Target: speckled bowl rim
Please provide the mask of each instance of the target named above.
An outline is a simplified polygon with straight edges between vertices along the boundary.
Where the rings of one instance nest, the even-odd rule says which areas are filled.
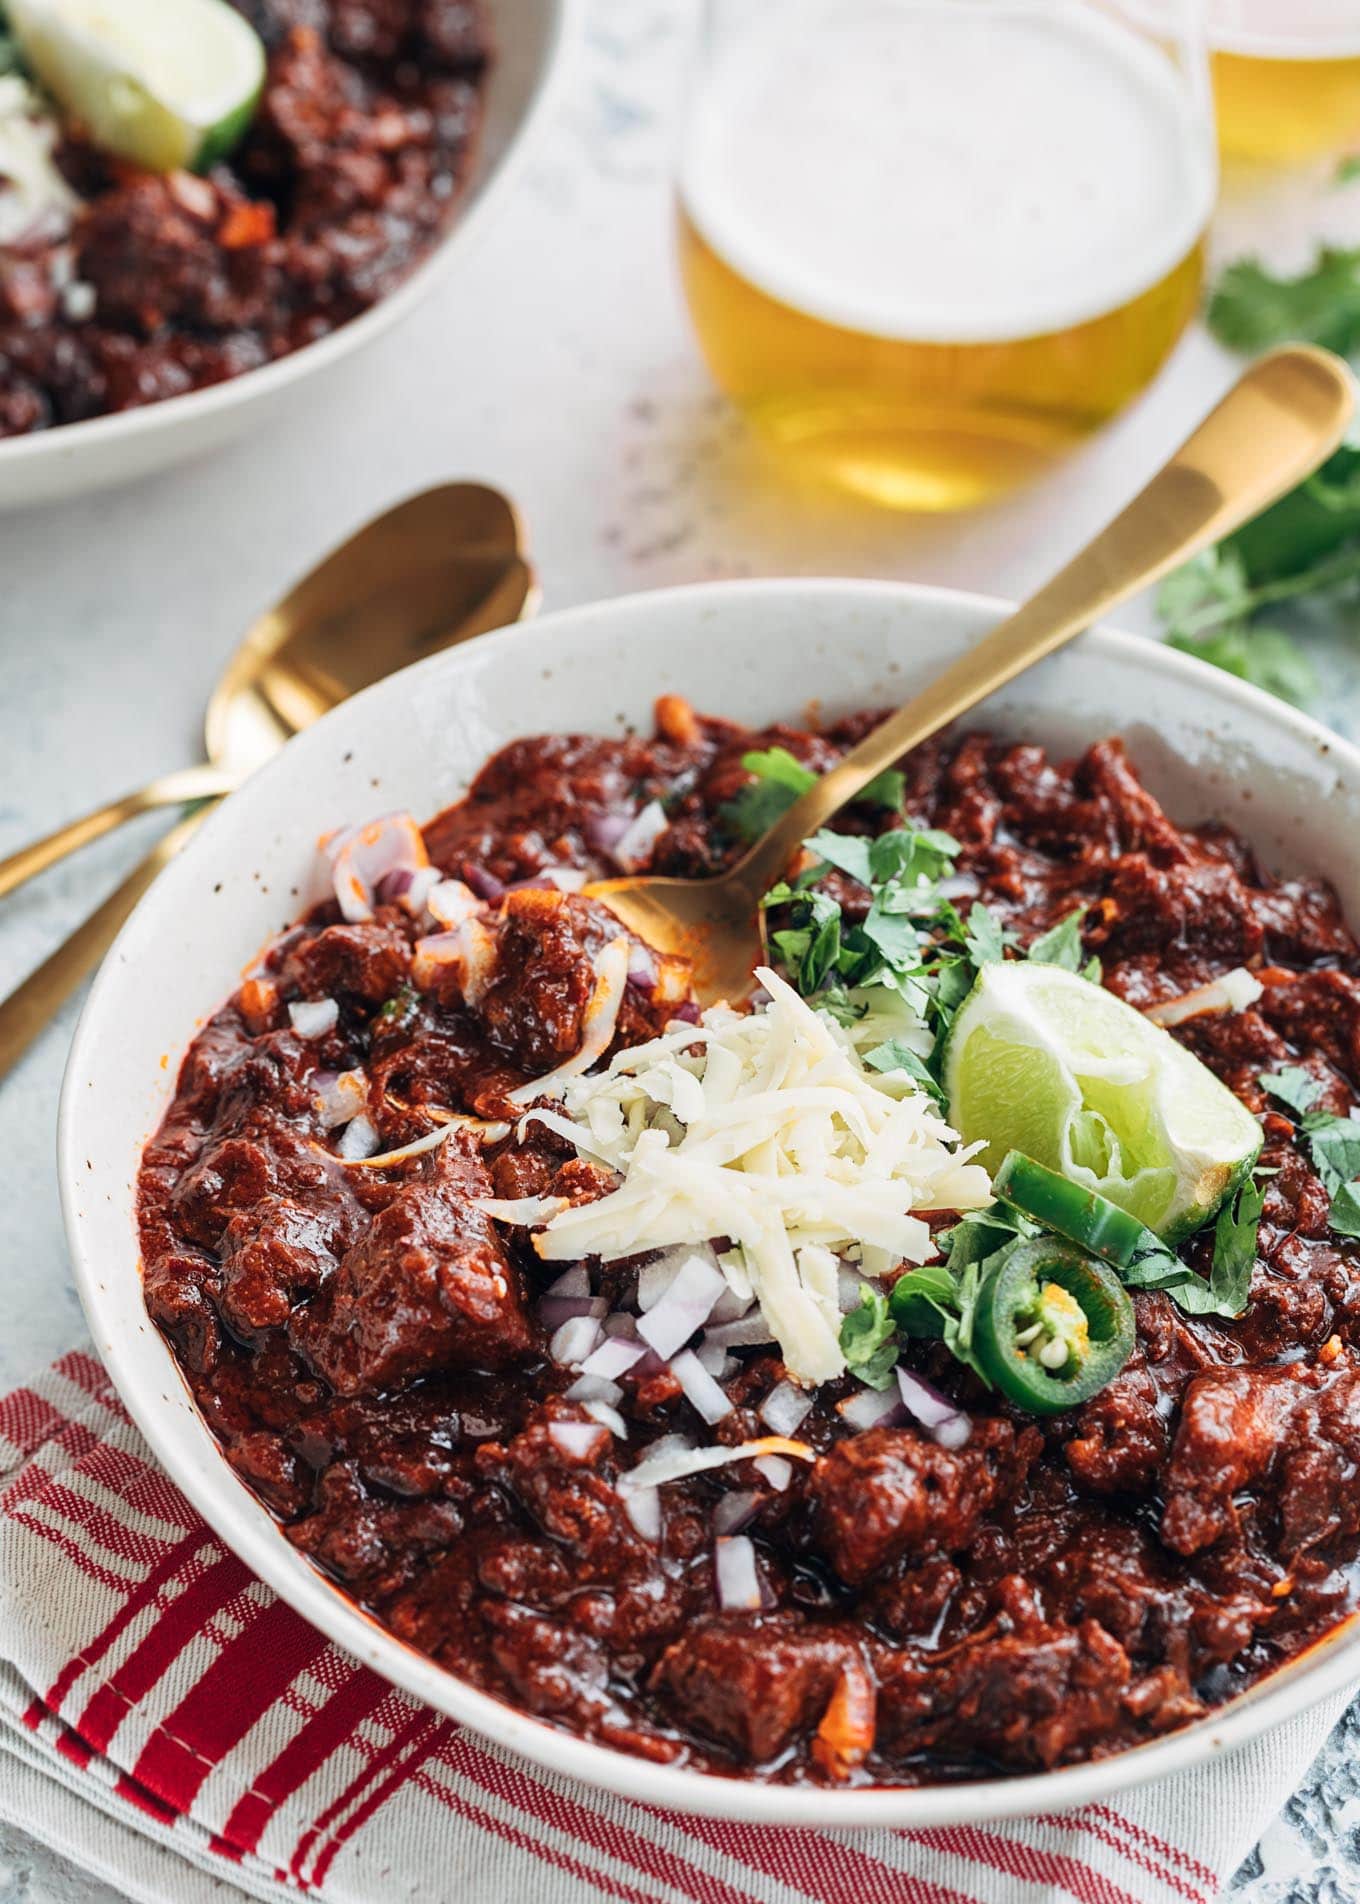
[[[57,1146],[63,1210],[79,1291],[96,1345],[130,1413],[164,1466],[204,1518],[251,1569],[333,1641],[406,1692],[553,1773],[603,1787],[639,1803],[743,1821],[819,1827],[917,1827],[1006,1817],[1082,1805],[1221,1757],[1353,1682],[1360,1671],[1353,1618],[1251,1692],[1190,1727],[1110,1757],[1051,1772],[917,1788],[877,1787],[847,1791],[759,1783],[649,1762],[554,1729],[469,1685],[397,1640],[289,1547],[275,1523],[229,1468],[200,1419],[174,1362],[142,1308],[130,1184],[99,1179],[109,1132],[89,1110],[101,1072],[120,1061],[121,1009],[135,961],[143,962],[138,985],[154,987],[160,935],[199,874],[230,871],[233,809],[251,808],[260,825],[276,811],[271,792],[337,741],[359,735],[380,696],[414,709],[435,682],[471,669],[513,672],[526,631],[508,628],[420,664],[360,695],[295,741],[216,814],[141,903],[96,978],[73,1041],[62,1089]],[[569,656],[573,638],[633,643],[651,621],[770,608],[789,621],[844,618],[860,604],[938,619],[944,641],[972,639],[1010,605],[982,595],[902,584],[803,579],[706,584],[626,597],[545,616],[531,626],[537,651],[550,638],[554,655]],[[1265,725],[1360,802],[1360,751],[1316,723],[1216,669],[1141,638],[1099,628],[1078,643],[1088,661],[1132,666],[1181,705],[1199,706],[1231,729]],[[108,1262],[97,1235],[101,1202],[110,1204],[127,1246]],[[1037,699],[1046,707],[1064,678],[1061,655],[1043,665],[1049,685]],[[799,697],[774,688],[769,718],[788,716]]]

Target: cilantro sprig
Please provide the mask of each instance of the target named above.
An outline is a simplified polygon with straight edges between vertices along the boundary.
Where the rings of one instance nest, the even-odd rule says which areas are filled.
[[[1260,516],[1167,578],[1157,598],[1170,643],[1292,702],[1306,706],[1317,693],[1314,672],[1289,631],[1276,624],[1304,605],[1331,611],[1360,599],[1360,444],[1346,444],[1315,473]],[[1287,341],[1311,341],[1353,357],[1360,355],[1360,248],[1323,247],[1310,268],[1293,277],[1275,275],[1254,258],[1240,259],[1223,272],[1206,307],[1209,329],[1227,347],[1250,354]]]

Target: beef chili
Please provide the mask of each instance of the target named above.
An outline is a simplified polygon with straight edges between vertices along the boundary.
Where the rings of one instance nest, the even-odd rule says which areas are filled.
[[[451,222],[474,155],[491,47],[479,0],[229,0],[261,36],[267,57],[266,76],[252,122],[237,146],[205,173],[147,171],[96,148],[75,118],[64,114],[47,135],[56,174],[45,203],[30,221],[7,215],[5,179],[0,186],[0,436],[21,435],[143,405],[224,381],[316,341],[385,298],[428,255]]]
[[[830,1299],[841,1324],[816,1342],[779,1323],[774,1273],[752,1303],[753,1264],[715,1202],[713,1236],[686,1248],[628,1252],[618,1132],[659,1153],[701,1112],[691,1103],[698,1066],[764,1038],[758,1065],[801,1012],[822,1028],[819,1063],[848,1070],[855,1010],[835,995],[870,922],[864,883],[814,855],[772,908],[770,996],[749,1015],[699,1013],[683,965],[651,954],[582,894],[583,880],[640,866],[686,876],[714,871],[875,719],[755,733],[662,699],[654,739],[551,736],[512,743],[430,824],[395,816],[327,841],[336,895],[264,951],[191,1046],[138,1184],[145,1300],[233,1469],[276,1515],[290,1542],[409,1645],[486,1691],[552,1724],[631,1753],[758,1779],[914,1785],[1101,1757],[1187,1724],[1284,1663],[1353,1609],[1360,1551],[1360,1287],[1350,1185],[1360,1154],[1348,1116],[1360,1091],[1360,950],[1326,885],[1275,878],[1222,825],[1173,825],[1110,739],[1071,762],[978,734],[917,749],[889,785],[842,816],[843,840],[922,866],[934,923],[917,927],[927,992],[959,992],[980,968],[1040,956],[1155,1014],[1259,1125],[1263,1149],[1209,1225],[1143,1256],[1117,1243],[1132,1221],[1052,1173],[1010,1158],[1002,1182],[1014,1202],[991,1203],[985,1172],[944,1123],[936,1059],[896,1049],[882,1129],[913,1144],[920,1216],[832,1264]],[[841,950],[829,976],[804,969],[833,916]],[[1069,1404],[1037,1395],[1066,1355],[1079,1382]],[[978,1291],[971,1347],[955,1297]],[[573,1233],[614,1243],[571,1255]]]

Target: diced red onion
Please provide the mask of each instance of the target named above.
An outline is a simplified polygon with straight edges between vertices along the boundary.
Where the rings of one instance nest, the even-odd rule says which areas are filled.
[[[625,1511],[637,1532],[644,1538],[658,1544],[662,1535],[662,1506],[659,1487],[643,1487],[626,1491],[622,1497]]]
[[[727,1381],[736,1371],[739,1366],[735,1358],[719,1345],[710,1343],[706,1337],[700,1339],[693,1352],[703,1368],[719,1383]]]
[[[609,1428],[596,1421],[563,1421],[553,1420],[548,1423],[548,1434],[555,1447],[572,1461],[587,1461],[609,1435]]]
[[[720,1295],[711,1312],[710,1322],[718,1325],[738,1320],[747,1315],[753,1307],[754,1299],[749,1296],[742,1296],[729,1285]]]
[[[786,1457],[775,1455],[767,1455],[755,1458],[753,1465],[774,1490],[781,1493],[788,1488],[793,1475],[793,1465]]]
[[[701,1022],[701,1013],[699,1005],[694,1000],[680,1000],[674,1007],[671,1014],[671,1021],[689,1024],[697,1024]]]
[[[429,864],[419,827],[408,812],[391,812],[361,826],[340,829],[322,839],[322,848],[331,863],[333,888],[344,919],[354,924],[372,919],[375,895],[382,882],[403,871],[414,872]]]
[[[507,889],[505,883],[486,869],[469,861],[464,861],[461,869],[463,882],[481,899],[489,904],[498,905],[504,897]]]
[[[598,1322],[603,1318],[608,1304],[604,1297],[557,1297],[549,1295],[541,1299],[538,1308],[539,1317],[545,1329],[552,1333],[573,1318],[593,1318]]]
[[[876,1425],[889,1425],[905,1419],[905,1411],[899,1391],[892,1389],[881,1391],[865,1387],[836,1404],[837,1411],[845,1423],[857,1431],[862,1431]]]
[[[338,1154],[347,1161],[363,1160],[377,1152],[381,1141],[378,1131],[367,1115],[361,1114],[349,1121],[342,1133],[337,1146]]]
[[[659,1300],[640,1317],[638,1335],[663,1358],[670,1358],[705,1324],[714,1304],[726,1285],[720,1270],[706,1255],[696,1251],[690,1253]]]
[[[445,930],[457,929],[465,920],[481,914],[483,903],[476,894],[464,881],[441,877],[437,875],[423,895],[422,910],[427,910],[434,921]]]
[[[633,1368],[647,1353],[642,1344],[617,1336],[606,1336],[582,1365],[584,1373],[599,1376],[611,1380]]]
[[[759,1411],[760,1417],[775,1434],[792,1436],[813,1406],[813,1397],[790,1382],[780,1382],[766,1398]]]
[[[646,804],[609,849],[616,864],[626,873],[636,872],[649,862],[657,841],[669,823],[660,801],[652,800]]]
[[[584,1403],[599,1401],[616,1407],[625,1392],[617,1383],[598,1376],[583,1372],[564,1392],[566,1398]]]
[[[367,1102],[367,1083],[363,1073],[357,1069],[339,1073],[317,1071],[314,1075],[315,1100],[324,1129],[347,1123],[358,1116]]]
[[[838,1305],[842,1314],[848,1313],[858,1308],[865,1290],[876,1285],[858,1271],[843,1262],[838,1262],[837,1270],[838,1286]]]
[[[544,1292],[544,1296],[557,1297],[591,1296],[593,1292],[588,1269],[581,1263],[569,1268],[552,1282]]]
[[[628,1439],[628,1425],[615,1407],[609,1402],[593,1398],[582,1401],[584,1408],[595,1420],[608,1429],[611,1434],[620,1439]]]
[[[708,1424],[716,1423],[732,1411],[733,1403],[721,1387],[702,1365],[692,1351],[684,1350],[672,1358],[670,1367],[686,1398]]]
[[[637,1340],[637,1321],[635,1317],[623,1311],[614,1311],[607,1316],[603,1325],[605,1334],[612,1337],[616,1336],[629,1340]]]
[[[754,1520],[762,1503],[760,1492],[753,1489],[736,1489],[723,1494],[713,1509],[712,1524],[716,1535],[730,1535],[739,1533]]]
[[[630,946],[627,981],[630,988],[648,995],[654,992],[658,976],[656,964],[649,950],[639,942]]]
[[[564,1320],[551,1337],[549,1352],[553,1361],[562,1366],[579,1367],[590,1354],[600,1337],[600,1324],[593,1316],[575,1316]]]
[[[918,1375],[899,1364],[895,1371],[902,1401],[909,1413],[932,1437],[939,1445],[948,1449],[959,1449],[970,1439],[972,1426],[970,1418],[935,1387]]]
[[[636,1297],[638,1309],[645,1314],[666,1294],[675,1278],[692,1256],[702,1254],[717,1269],[717,1257],[707,1251],[707,1245],[670,1247],[657,1252],[641,1265],[637,1278]]]
[[[339,1004],[334,998],[327,997],[319,1000],[290,1002],[287,1008],[292,1026],[299,1036],[308,1039],[320,1038],[334,1028],[339,1018]]]
[[[628,814],[600,813],[588,816],[583,827],[584,836],[592,847],[603,853],[610,853],[627,832],[632,822]]]
[[[759,1610],[762,1604],[762,1595],[753,1542],[745,1534],[717,1538],[715,1545],[715,1576],[718,1601],[723,1610]]]
[[[703,1341],[726,1349],[759,1345],[775,1341],[775,1336],[760,1308],[756,1307],[745,1315],[731,1322],[712,1324],[705,1329]]]

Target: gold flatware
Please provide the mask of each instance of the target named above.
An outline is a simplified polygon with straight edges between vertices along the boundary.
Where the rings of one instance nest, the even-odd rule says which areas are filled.
[[[1251,518],[1310,474],[1338,446],[1355,407],[1356,388],[1348,368],[1330,352],[1291,345],[1257,361],[1135,499],[1043,588],[822,776],[731,869],[704,880],[641,876],[601,881],[586,889],[610,908],[623,924],[662,951],[694,959],[696,991],[704,1001],[745,996],[762,949],[758,901],[787,870],[800,846],[874,778],[917,745],[1099,620],[1118,604]]]
[[[533,575],[521,552],[519,526],[513,506],[498,490],[478,483],[458,482],[433,487],[390,509],[329,554],[248,630],[214,688],[205,716],[206,763],[167,773],[0,860],[0,896],[140,813],[228,793],[297,731],[352,694],[423,656],[520,617],[534,589]]]
[[[203,804],[181,818],[85,922],[0,1004],[0,1077],[5,1076],[75,988],[96,968],[146,889],[195,832],[217,798],[328,708],[387,673],[531,613],[537,601],[537,580],[519,545],[519,525],[512,506],[496,489],[461,482],[426,491],[375,520],[319,564],[251,629],[214,690],[205,726],[210,765],[165,777],[123,802],[114,803],[27,851],[50,849],[43,866],[149,807],[196,798]],[[180,790],[148,798],[169,785]]]

